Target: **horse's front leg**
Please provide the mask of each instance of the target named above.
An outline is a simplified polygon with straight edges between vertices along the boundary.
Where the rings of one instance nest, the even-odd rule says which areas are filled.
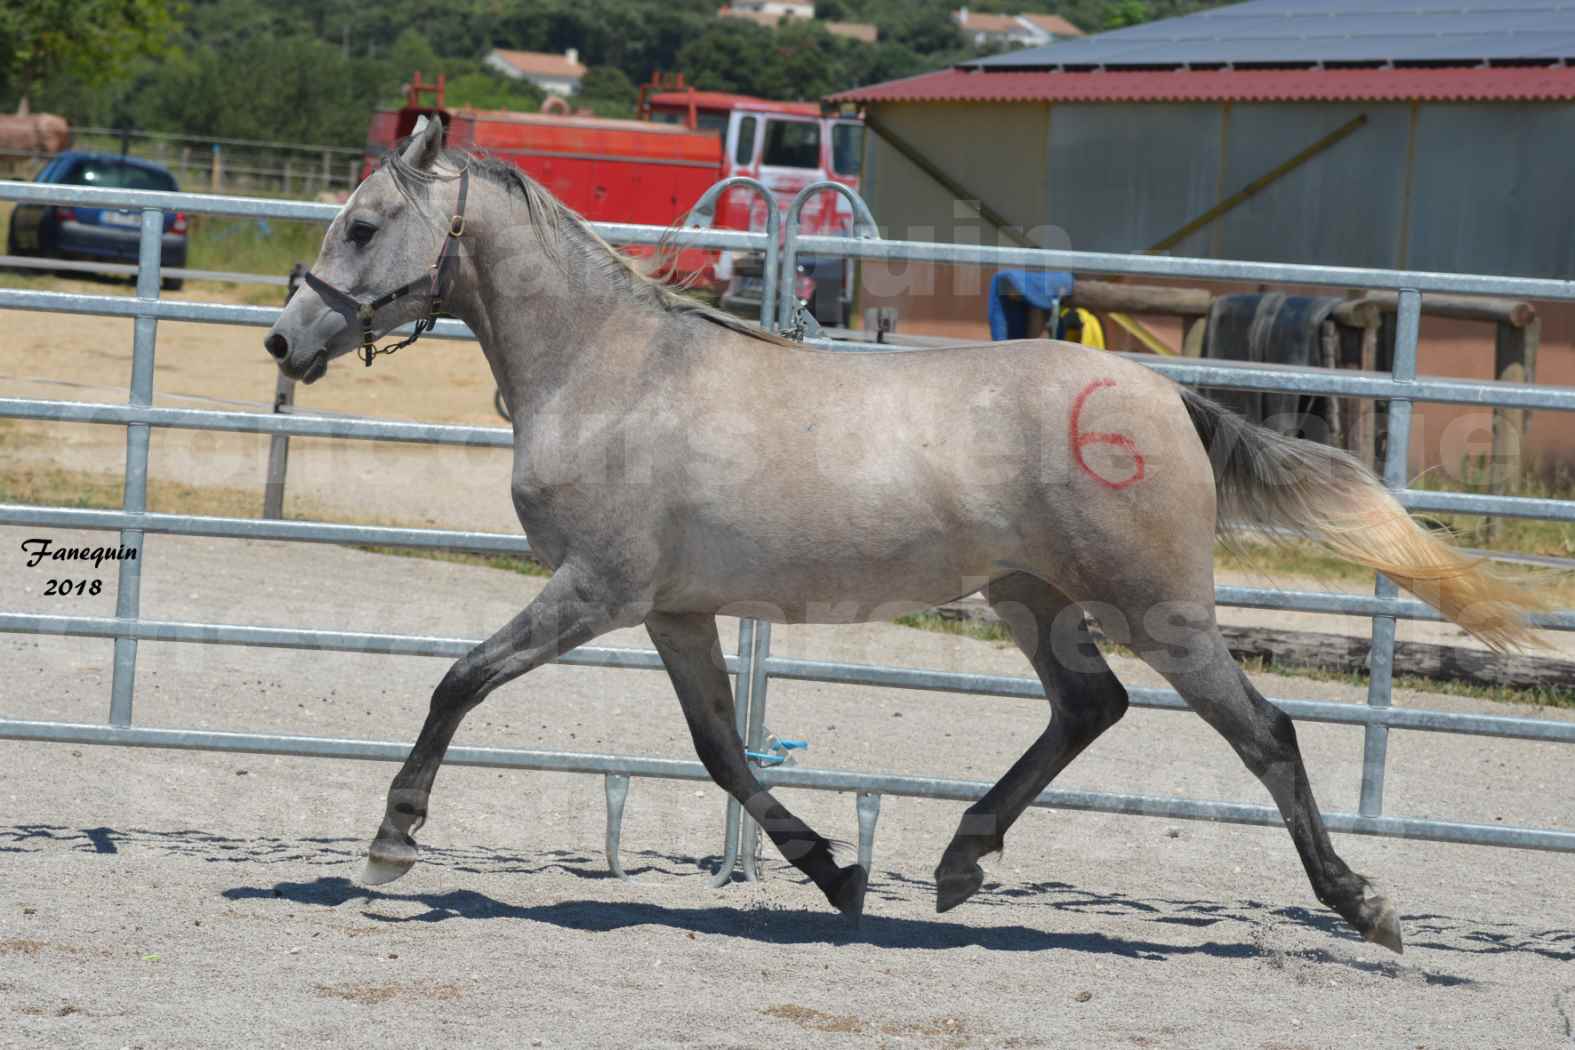
[[[429,713],[411,752],[391,784],[383,820],[371,846],[361,881],[367,885],[385,884],[405,874],[418,859],[414,833],[425,822],[431,789],[444,755],[465,716],[495,688],[612,629],[640,622],[640,612],[612,599],[611,590],[583,571],[566,564],[558,570],[531,604],[496,633],[455,662],[433,693]]]
[[[832,856],[831,844],[784,807],[755,778],[734,725],[734,703],[713,615],[652,613],[646,620],[647,629],[663,660],[679,698],[699,757],[715,782],[739,801],[771,838],[785,858],[810,877],[835,907],[856,920],[861,916],[868,874],[857,864],[839,866]]]

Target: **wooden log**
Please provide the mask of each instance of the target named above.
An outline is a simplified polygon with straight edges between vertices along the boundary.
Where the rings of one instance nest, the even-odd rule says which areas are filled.
[[[1423,315],[1509,324],[1520,329],[1528,325],[1537,317],[1536,308],[1527,302],[1501,298],[1427,293],[1423,298]],[[1369,302],[1385,313],[1395,313],[1398,308],[1398,293],[1393,291],[1370,291],[1354,302]]]
[[[1492,447],[1489,465],[1489,491],[1495,494],[1510,494],[1520,490],[1524,471],[1522,456],[1530,418],[1530,411],[1493,407],[1492,412]],[[1521,328],[1501,322],[1496,326],[1494,375],[1501,382],[1525,383],[1534,382],[1535,360],[1540,341],[1541,318],[1533,317],[1531,323]],[[1496,539],[1501,531],[1501,519],[1488,518],[1487,533],[1489,540]]]
[[[1444,681],[1519,689],[1558,689],[1575,691],[1575,661],[1499,653],[1459,646],[1399,641],[1395,647],[1394,674]],[[1256,658],[1271,667],[1314,669],[1340,673],[1363,673],[1367,670],[1370,648],[1369,638],[1317,632],[1223,625],[1219,627],[1233,656],[1239,659]],[[933,609],[942,620],[1004,626],[1003,622],[981,598],[968,598]],[[1090,631],[1097,642],[1107,640],[1093,624]]]
[[[1191,317],[1202,317],[1208,314],[1213,298],[1212,293],[1205,289],[1180,288],[1093,280],[1077,280],[1063,304],[1097,312],[1111,312]]]
[[[1349,299],[1336,306],[1331,316],[1338,324],[1355,328],[1377,328],[1381,322],[1381,312],[1377,304],[1365,299]]]
[[[1339,327],[1333,320],[1326,320],[1320,323],[1320,347],[1322,354],[1321,366],[1330,369],[1338,368],[1340,361],[1340,347]],[[1336,448],[1345,448],[1346,439],[1343,406],[1344,399],[1331,395],[1327,400],[1327,421],[1329,428],[1327,443]]]

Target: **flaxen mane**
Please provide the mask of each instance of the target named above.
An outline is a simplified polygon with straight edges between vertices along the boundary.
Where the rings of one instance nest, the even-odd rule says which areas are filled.
[[[445,150],[440,161],[453,173],[468,167],[473,175],[523,196],[531,222],[545,251],[563,266],[565,244],[582,248],[615,286],[623,289],[635,302],[678,316],[694,318],[768,344],[794,347],[801,345],[677,292],[641,270],[636,262],[607,243],[584,218],[558,200],[516,166],[505,161],[460,150]],[[449,176],[423,170],[405,162],[397,148],[386,155],[382,165],[408,200],[425,194],[426,185]]]

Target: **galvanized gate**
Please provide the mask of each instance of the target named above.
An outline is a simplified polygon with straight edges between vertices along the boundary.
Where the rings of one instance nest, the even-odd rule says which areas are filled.
[[[122,509],[97,510],[0,504],[0,524],[117,531],[121,546],[140,552],[146,533],[526,553],[530,543],[518,535],[160,514],[145,509],[150,427],[453,445],[511,447],[506,429],[162,408],[152,406],[156,328],[159,320],[269,326],[277,309],[161,300],[158,243],[164,211],[327,222],[338,210],[329,205],[0,182],[0,200],[141,211],[141,259],[135,298],[0,289],[0,308],[134,318],[133,369],[125,405],[0,397],[0,417],[123,425],[128,433]],[[848,192],[822,183],[805,189],[787,210],[785,243],[780,249],[773,206],[768,233],[688,229],[681,242],[703,247],[765,252],[768,278],[762,318],[772,327],[792,325],[796,253],[1262,283],[1397,289],[1400,296],[1394,372],[1388,375],[1143,357],[1137,359],[1183,383],[1387,400],[1391,438],[1382,478],[1408,509],[1575,521],[1575,501],[1407,490],[1405,453],[1413,402],[1430,401],[1526,409],[1575,410],[1575,389],[1417,377],[1415,364],[1422,295],[1429,292],[1507,295],[1532,299],[1575,300],[1575,282],[1048,251],[880,240],[863,202],[854,197],[857,237],[799,236],[798,219],[804,201],[817,192]],[[97,724],[40,722],[0,716],[0,738],[402,761],[408,743],[142,727],[132,720],[138,643],[156,641],[457,658],[476,640],[143,619],[138,610],[142,559],[120,561],[115,617],[0,614],[0,631],[114,639],[114,663],[108,719]],[[1330,829],[1353,833],[1575,852],[1575,831],[1387,816],[1382,809],[1388,732],[1399,729],[1575,743],[1575,723],[1394,708],[1390,702],[1396,619],[1439,619],[1380,575],[1373,596],[1220,586],[1219,604],[1371,617],[1371,677],[1367,705],[1273,699],[1291,718],[1366,727],[1359,812],[1325,814]],[[726,668],[737,677],[737,728],[752,752],[764,747],[767,688],[771,678],[965,693],[1043,701],[1037,679],[783,658],[770,653],[770,624],[746,620]],[[609,862],[616,872],[618,831],[630,776],[708,780],[700,763],[640,756],[456,747],[447,760],[460,764],[603,774],[607,785]],[[869,866],[881,794],[975,801],[991,786],[980,781],[779,767],[758,772],[766,785],[856,792],[862,862]],[[1050,789],[1034,802],[1040,806],[1276,826],[1282,822],[1276,809],[1248,803]],[[564,664],[654,670],[662,667],[655,651],[586,646],[561,658]],[[730,801],[720,883],[730,879],[740,854],[751,878],[757,830]],[[597,232],[614,244],[658,244],[669,230],[597,223]],[[1169,689],[1131,689],[1135,706],[1185,710],[1182,700]],[[1562,611],[1534,618],[1545,629],[1575,630],[1575,612]],[[720,184],[691,212],[691,226],[708,226]],[[437,335],[469,337],[462,324],[440,322]]]

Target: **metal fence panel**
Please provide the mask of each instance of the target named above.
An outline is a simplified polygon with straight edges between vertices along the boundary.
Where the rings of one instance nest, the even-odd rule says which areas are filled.
[[[148,532],[526,553],[526,536],[148,513],[146,507],[148,433],[154,427],[497,447],[510,444],[508,430],[336,418],[155,408],[151,405],[157,324],[161,319],[269,326],[278,310],[160,300],[158,245],[163,209],[327,222],[338,209],[323,205],[0,182],[0,199],[142,208],[142,252],[135,298],[0,289],[0,307],[134,318],[133,369],[127,405],[0,398],[0,417],[103,423],[127,428],[124,504],[117,511],[0,505],[0,523],[117,530],[124,545],[137,549]],[[789,212],[785,239],[799,251],[859,258],[930,260],[1184,278],[1399,289],[1401,293],[1395,372],[1391,375],[1154,359],[1142,362],[1182,382],[1389,399],[1393,440],[1383,479],[1407,507],[1575,520],[1575,502],[1405,490],[1405,437],[1414,400],[1575,411],[1575,389],[1416,377],[1418,321],[1423,292],[1457,292],[1575,300],[1575,282],[1034,250],[797,235],[797,211]],[[454,657],[476,644],[471,640],[149,620],[139,617],[140,560],[123,562],[115,617],[42,616],[0,611],[0,631],[114,640],[115,658],[108,724],[47,723],[0,718],[0,738],[392,760],[403,760],[408,746],[386,742],[149,728],[134,725],[135,663],[139,641]],[[1575,831],[1398,818],[1381,813],[1387,733],[1399,729],[1575,743],[1575,726],[1565,722],[1393,708],[1389,702],[1395,619],[1439,617],[1380,576],[1374,596],[1220,587],[1221,604],[1372,616],[1374,667],[1367,705],[1273,700],[1293,718],[1364,726],[1364,765],[1359,813],[1326,815],[1334,831],[1575,852]],[[737,729],[756,748],[760,747],[769,677],[1040,699],[1038,680],[790,659],[770,655],[770,626],[745,620],[727,670],[737,676]],[[609,861],[616,872],[616,828],[630,775],[703,780],[700,764],[633,756],[455,747],[449,759],[462,764],[597,773],[607,776]],[[989,784],[891,774],[777,768],[760,771],[763,784],[858,792],[861,856],[868,864],[881,792],[973,801]],[[1035,805],[1276,826],[1280,814],[1267,807],[1220,801],[1050,790]],[[662,666],[654,651],[584,648],[561,658],[565,664],[652,670]],[[685,243],[734,250],[764,250],[776,264],[777,238],[735,231],[687,230]],[[729,879],[742,842],[749,874],[754,837],[730,808],[721,881]],[[655,244],[670,234],[666,229],[600,223],[596,230],[613,243]],[[1170,690],[1134,689],[1135,705],[1181,711],[1186,705]],[[1554,629],[1575,629],[1575,611],[1538,615],[1533,622]],[[469,338],[463,325],[444,321],[436,335]],[[779,294],[790,303],[794,274],[783,266]]]

